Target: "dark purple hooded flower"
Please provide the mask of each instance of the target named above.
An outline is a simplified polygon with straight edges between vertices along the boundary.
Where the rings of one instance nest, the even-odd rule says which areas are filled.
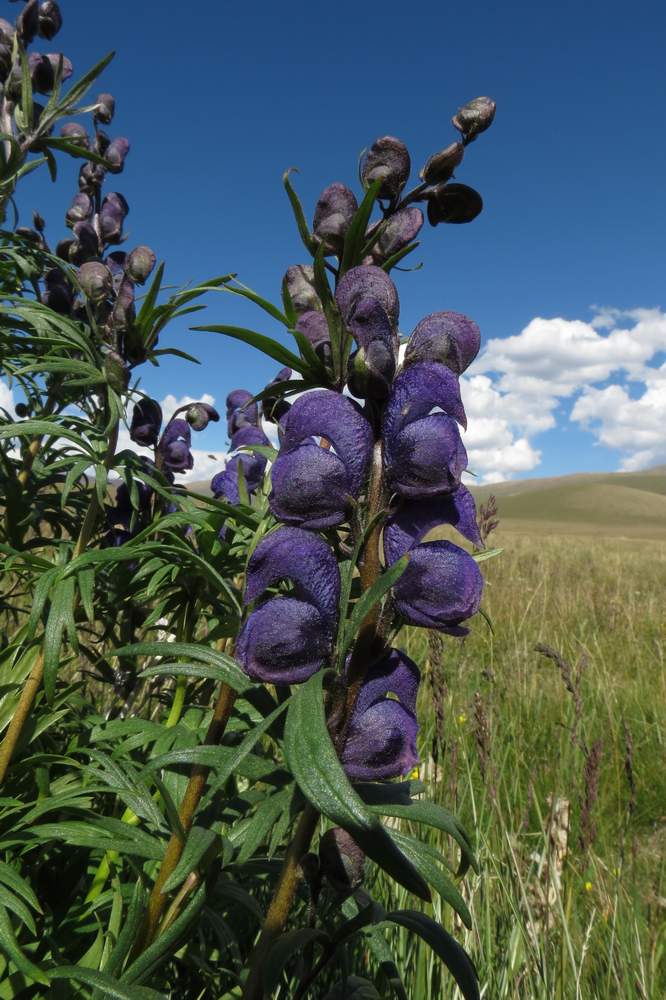
[[[347,271],[341,279],[336,290],[335,296],[343,321],[348,325],[356,305],[361,299],[369,298],[377,299],[388,315],[393,327],[397,328],[399,316],[399,302],[396,288],[392,280],[380,267],[373,265],[360,265]]]
[[[393,778],[409,773],[419,761],[416,746],[418,727],[416,716],[416,700],[420,676],[417,665],[401,651],[392,648],[369,669],[364,680],[352,715],[347,737],[341,756],[343,766],[348,775],[354,780],[371,780]]]
[[[122,172],[124,166],[124,162],[129,152],[130,146],[129,141],[124,137],[119,137],[111,141],[105,152],[105,158],[108,164],[109,171],[113,173],[118,173]]]
[[[473,497],[464,486],[460,486],[453,494],[403,502],[384,528],[384,548],[386,564],[391,565],[409,551],[410,557],[407,567],[393,588],[393,595],[397,609],[409,624],[436,629],[458,637],[467,634],[468,630],[459,624],[478,611],[482,594],[483,580],[476,561],[465,550],[446,540],[421,541],[435,526],[450,523],[471,542],[481,545]]]
[[[298,314],[311,310],[322,310],[322,303],[315,289],[314,268],[310,265],[291,265],[287,270],[283,280],[283,285],[288,293],[294,310]]]
[[[358,406],[350,399],[331,390],[324,389],[307,393],[296,400],[284,421],[281,449],[272,470],[272,491],[269,498],[271,510],[282,521],[315,530],[342,523],[346,518],[351,498],[358,499],[367,478],[372,454],[373,438],[371,426]],[[321,447],[316,438],[323,438],[331,447]]]
[[[286,415],[292,406],[287,399],[277,394],[262,397],[262,413],[265,419],[270,422],[279,423]],[[277,387],[283,382],[290,380],[293,374],[291,368],[283,367],[266,387],[267,389],[273,386]]]
[[[237,389],[228,394],[226,401],[226,412],[228,433],[231,437],[241,427],[249,425],[256,426],[259,421],[259,412],[257,403],[253,401],[253,394],[244,389]]]
[[[341,255],[344,245],[345,235],[358,208],[357,200],[353,192],[345,184],[335,181],[323,190],[316,204],[313,222],[313,234],[323,243],[326,253]]]
[[[300,315],[294,328],[306,337],[324,363],[330,362],[331,352],[330,330],[325,314],[318,310],[307,310]]]
[[[429,361],[436,361],[446,365],[457,375],[462,374],[469,366],[477,355],[480,347],[480,332],[477,324],[466,316],[456,312],[445,311],[431,314],[420,321],[415,328],[408,342],[404,360],[405,368],[414,362]]]
[[[129,211],[128,203],[122,194],[115,192],[111,192],[103,199],[99,217],[99,222],[102,238],[105,243],[114,244],[120,243],[123,237],[122,230],[124,221]]]
[[[158,444],[158,450],[161,456],[163,468],[171,473],[181,473],[192,469],[194,462],[190,449],[191,439],[191,430],[187,421],[180,419],[173,419],[167,426]]]
[[[281,581],[290,581],[294,588],[288,596],[271,597],[250,613],[237,639],[236,656],[248,676],[265,683],[282,684],[301,683],[322,667],[331,652],[337,627],[340,592],[340,577],[336,559],[328,545],[318,536],[294,527],[282,527],[262,540],[249,560],[246,581],[245,603],[256,600]]]
[[[383,423],[384,459],[387,477],[392,489],[404,496],[420,497],[453,491],[459,485],[461,476],[467,465],[467,457],[456,423],[466,426],[466,418],[461,400],[458,379],[448,367],[434,362],[422,362],[405,369],[395,381],[385,410]]]
[[[408,206],[396,212],[390,216],[371,252],[373,257],[377,263],[383,262],[408,246],[415,240],[423,225],[424,221],[423,214],[420,209],[414,206]]]
[[[389,394],[391,383],[395,373],[397,349],[397,343],[394,329],[386,311],[378,299],[370,296],[356,300],[347,323],[348,328],[360,348],[349,357],[348,370],[348,382],[351,393],[357,397],[384,400]]]
[[[427,210],[428,220],[433,227],[440,223],[457,224],[465,224],[471,222],[479,215],[483,208],[483,202],[479,193],[474,189],[466,185],[458,183],[437,184],[428,196],[428,206]]]
[[[157,401],[145,396],[134,405],[130,430],[130,437],[133,442],[145,447],[153,447],[157,441],[163,418],[161,407]]]
[[[186,413],[186,418],[192,429],[198,432],[202,431],[208,426],[209,422],[218,422],[220,418],[216,409],[212,406],[204,402],[195,402],[189,408]]]

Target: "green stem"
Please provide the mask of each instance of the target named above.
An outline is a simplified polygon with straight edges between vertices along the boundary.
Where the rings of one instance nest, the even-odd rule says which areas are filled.
[[[44,657],[41,650],[26,681],[17,706],[0,747],[0,785],[4,781],[13,755],[33,706],[36,697],[42,682],[44,670]],[[96,490],[93,489],[89,503],[71,559],[74,560],[85,551],[94,533],[100,511],[100,506]],[[111,434],[104,462],[105,468],[109,469],[112,463],[118,436],[118,425],[116,425]],[[78,606],[79,597],[76,593],[74,608]]]

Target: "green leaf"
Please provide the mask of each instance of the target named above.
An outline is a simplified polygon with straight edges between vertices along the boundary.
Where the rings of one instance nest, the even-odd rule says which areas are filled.
[[[49,970],[49,975],[52,980],[62,980],[79,982],[102,991],[105,1000],[167,1000],[167,995],[149,988],[132,986],[128,988],[107,973],[84,968],[80,966],[63,966]]]
[[[401,926],[419,935],[434,951],[453,975],[462,993],[465,1000],[480,1000],[477,974],[473,964],[467,953],[447,931],[428,916],[417,911],[401,910],[388,913],[386,919]]]
[[[115,652],[115,656],[139,656],[172,658],[184,657],[214,668],[215,673],[195,673],[193,665],[189,665],[189,669],[181,669],[183,664],[179,665],[179,673],[188,673],[192,676],[207,676],[219,680],[241,693],[252,687],[252,683],[233,658],[228,655],[195,643],[161,642],[144,642],[118,648]],[[161,673],[174,673],[166,664],[160,664],[143,671],[144,676],[157,675]]]
[[[423,899],[429,900],[430,894],[425,882],[396,846],[382,826],[367,808],[353,788],[338,758],[326,724],[323,693],[323,670],[315,674],[292,695],[284,732],[284,749],[289,767],[299,787],[311,804],[335,824],[343,827],[352,835],[364,852],[400,884]]]
[[[257,742],[270,728],[275,721],[289,707],[289,699],[287,699],[258,724],[249,731],[238,747],[234,748],[229,760],[218,772],[218,785],[224,784],[237,769],[254,747]]]
[[[472,921],[470,912],[463,898],[455,886],[442,870],[442,866],[446,864],[445,860],[439,851],[427,844],[419,842],[417,839],[394,830],[392,834],[393,838],[403,852],[412,862],[418,871],[439,896],[453,908],[468,929],[472,928]]]
[[[270,316],[287,327],[292,326],[287,316],[281,310],[268,300],[260,296],[251,289],[235,279],[236,285],[230,283],[225,285],[224,290],[248,299],[257,305]]]
[[[345,630],[343,645],[343,654],[349,646],[358,632],[367,616],[372,609],[395,584],[405,571],[409,562],[409,554],[405,554],[382,573],[372,586],[365,591],[357,601]]]
[[[115,52],[111,51],[97,63],[75,83],[71,86],[60,105],[55,110],[54,115],[61,116],[79,100],[82,98],[88,89],[111,61],[114,58]]]
[[[50,704],[55,696],[56,680],[61,658],[61,650],[64,630],[70,632],[75,629],[73,614],[75,590],[74,579],[59,580],[52,593],[50,600],[50,608],[45,629],[43,646],[44,664],[44,690]]]
[[[307,224],[301,203],[289,180],[289,175],[293,172],[298,172],[297,168],[289,168],[283,175],[283,183],[291,204],[299,233],[304,244],[313,257],[317,250],[317,242],[312,235]]]
[[[31,932],[33,936],[36,936],[36,928],[33,916],[24,902],[17,896],[0,883],[0,904],[17,916],[22,923],[26,925]]]
[[[197,326],[190,328],[195,331],[219,333],[244,342],[272,358],[283,366],[291,368],[303,374],[309,372],[309,366],[302,358],[289,350],[272,338],[248,329],[227,325],[211,325],[209,326]]]
[[[204,905],[206,896],[206,887],[204,883],[198,889],[185,909],[176,919],[129,967],[121,977],[121,983],[135,984],[152,973],[175,950],[174,946],[181,939]]]
[[[11,888],[14,892],[21,896],[33,909],[40,913],[42,912],[38,899],[27,881],[6,862],[0,861],[0,881]]]
[[[363,250],[366,242],[366,229],[373,207],[382,184],[382,180],[378,179],[372,183],[367,190],[362,202],[354,216],[346,233],[342,258],[340,263],[339,276],[342,277],[346,271],[361,263]]]
[[[119,936],[104,966],[104,970],[107,975],[114,976],[119,973],[126,958],[137,937],[143,919],[146,894],[141,882],[136,881],[126,916],[123,922]]]
[[[94,454],[83,440],[80,435],[55,421],[49,420],[26,420],[0,426],[0,439],[23,436],[35,437],[48,435],[54,438],[64,438],[77,444],[81,449],[89,454],[94,458]]]
[[[392,802],[375,802],[376,796],[370,791],[373,785],[357,785],[360,796],[368,803],[368,810],[378,815],[404,819],[412,823],[423,824],[447,833],[458,845],[461,851],[461,858],[457,875],[461,877],[471,867],[478,872],[478,866],[469,840],[466,833],[454,816],[441,806],[433,802],[413,800],[407,804]]]
[[[242,842],[235,862],[242,866],[265,840],[275,824],[285,811],[289,810],[293,790],[289,787],[266,797],[242,828]],[[231,838],[233,843],[236,838]]]
[[[21,111],[23,119],[23,124],[26,132],[31,132],[33,124],[33,91],[28,58],[24,51],[20,51],[19,55],[21,66]]]
[[[21,973],[32,980],[48,987],[49,980],[39,967],[30,961],[19,946],[10,918],[4,906],[0,905],[0,947]]]
[[[377,991],[373,983],[366,979],[353,975],[344,978],[336,983],[332,990],[327,993],[324,1000],[381,1000],[380,994]]]
[[[415,241],[392,255],[381,265],[382,269],[389,273],[392,268],[398,264],[401,260],[420,246],[420,241]]]
[[[494,549],[485,550],[477,553],[473,553],[473,558],[477,563],[499,556],[503,552],[503,548],[492,548]]]
[[[206,853],[220,840],[219,835],[213,830],[194,825],[190,831],[185,844],[181,858],[171,875],[163,886],[163,891],[168,892],[178,887],[197,867]]]
[[[330,940],[329,935],[322,930],[306,927],[284,932],[280,935],[271,948],[262,969],[263,987],[265,996],[273,996],[280,982],[283,971],[290,962],[301,957],[305,948],[314,943],[327,944]]]

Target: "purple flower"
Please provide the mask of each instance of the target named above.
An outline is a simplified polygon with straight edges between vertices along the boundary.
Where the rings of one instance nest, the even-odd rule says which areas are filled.
[[[334,182],[323,191],[316,204],[313,222],[313,233],[322,242],[327,253],[340,255],[343,249],[346,232],[358,208],[356,197],[347,186],[339,182]]]
[[[409,624],[435,629],[457,636],[466,635],[468,630],[459,624],[478,611],[482,594],[483,580],[476,561],[463,549],[450,542],[442,540],[427,542],[420,541],[434,526],[451,523],[473,543],[480,544],[473,499],[463,485],[455,493],[447,496],[404,502],[384,528],[384,551],[387,565],[391,565],[407,552],[411,555],[408,566],[393,588],[393,595],[397,609]]]
[[[31,53],[28,57],[29,68],[34,91],[43,94],[50,94],[53,89],[57,70],[62,59],[62,80],[67,80],[73,73],[72,62],[61,54],[52,53],[46,54]]]
[[[347,737],[341,756],[343,767],[350,777],[357,780],[371,780],[392,778],[407,774],[415,767],[419,760],[416,748],[416,736],[419,728],[416,718],[416,700],[420,676],[417,665],[401,651],[392,648],[379,660],[370,666],[362,685],[351,719]]]
[[[462,162],[464,154],[464,147],[462,143],[455,142],[429,158],[419,176],[428,184],[444,183],[452,177],[455,169]]]
[[[130,437],[133,442],[145,447],[153,447],[157,441],[163,418],[161,407],[157,401],[148,397],[144,397],[134,404],[130,429]]]
[[[209,422],[218,422],[220,418],[216,409],[212,406],[204,402],[196,402],[191,405],[186,413],[186,418],[192,429],[198,432],[202,431],[208,426]]]
[[[307,310],[300,315],[294,328],[306,337],[324,363],[330,362],[331,352],[330,330],[325,314],[318,310]]]
[[[345,520],[350,500],[360,495],[368,475],[373,445],[372,429],[359,407],[350,399],[331,390],[318,390],[298,397],[285,419],[281,449],[272,471],[272,491],[269,498],[271,510],[282,521],[315,530],[339,524]],[[315,439],[321,437],[331,444],[330,448],[321,447]]]
[[[483,206],[483,202],[479,193],[469,186],[458,183],[437,184],[429,195],[427,212],[429,222],[433,227],[440,223],[457,224],[465,224],[474,220],[481,213]]]
[[[240,427],[248,425],[257,426],[259,419],[259,412],[257,403],[253,401],[253,394],[243,389],[235,389],[226,398],[226,412],[228,433],[231,437]]]
[[[348,382],[350,391],[357,397],[383,400],[388,396],[396,365],[397,343],[393,327],[386,311],[378,299],[369,296],[355,301],[347,326],[360,348],[350,356],[348,368]]]
[[[82,291],[91,302],[98,304],[108,299],[113,291],[112,275],[107,267],[103,263],[96,261],[91,261],[83,263],[78,272],[78,278]]]
[[[261,485],[267,462],[265,457],[257,453],[244,452],[230,458],[224,469],[212,478],[211,489],[216,499],[224,499],[233,504],[240,503],[239,482],[239,466],[249,495],[253,494]],[[270,443],[261,428],[250,425],[244,425],[231,438],[231,449],[254,445],[266,445]]]
[[[94,115],[96,121],[100,121],[104,124],[110,124],[113,118],[115,111],[115,98],[110,93],[103,93],[98,95],[96,103],[97,105]]]
[[[446,366],[433,362],[420,362],[404,370],[395,381],[385,410],[383,424],[384,460],[388,481],[393,489],[404,496],[419,497],[449,492],[457,488],[467,464],[467,457],[456,423],[466,426],[466,419],[460,396],[458,379]]]
[[[249,560],[246,581],[245,603],[256,600],[281,581],[290,581],[294,588],[289,596],[271,597],[250,613],[239,635],[236,647],[236,656],[245,671],[250,677],[266,683],[287,684],[301,683],[322,667],[331,652],[337,625],[340,590],[340,577],[336,559],[328,545],[319,537],[298,528],[282,527],[262,540]]]
[[[283,280],[283,285],[288,293],[294,310],[298,314],[311,310],[321,310],[322,305],[315,289],[314,269],[312,265],[291,265],[287,270]]]
[[[172,473],[181,473],[192,469],[194,464],[193,457],[190,451],[191,437],[190,425],[183,419],[173,419],[167,426],[158,444],[158,450],[161,456],[164,469]]]
[[[146,246],[141,245],[132,250],[126,259],[125,265],[127,274],[134,282],[143,285],[153,271],[156,261],[156,256],[153,250]]]
[[[119,137],[111,141],[105,152],[105,158],[108,164],[108,168],[111,173],[118,173],[122,172],[124,166],[124,162],[129,152],[130,146],[129,141],[123,137]]]
[[[99,217],[99,221],[102,238],[105,243],[116,244],[121,242],[123,237],[122,229],[125,218],[129,211],[128,203],[122,194],[115,192],[111,192],[103,199]]]
[[[343,320],[347,325],[352,316],[355,306],[359,300],[369,297],[377,299],[388,315],[393,326],[397,327],[399,316],[399,302],[396,288],[390,277],[380,267],[373,265],[359,265],[346,272],[339,282],[335,296]]]
[[[276,394],[275,396],[271,395],[264,396],[262,402],[262,414],[267,421],[278,423],[283,419],[291,408],[291,404],[283,397]],[[278,386],[282,382],[292,379],[292,368],[284,367],[277,374],[266,387],[267,389],[271,386]]]
[[[382,181],[379,191],[379,198],[395,201],[398,197],[409,177],[411,166],[410,156],[407,148],[401,140],[391,136],[385,136],[375,140],[365,158],[362,168],[362,178],[365,185],[369,186],[376,180]]]
[[[462,107],[452,119],[452,123],[463,135],[465,143],[471,142],[481,133],[490,127],[494,119],[496,108],[496,103],[485,95],[474,99]]]
[[[415,240],[423,225],[424,221],[423,214],[419,208],[412,206],[408,206],[396,212],[389,217],[383,230],[372,250],[372,255],[376,262],[381,263],[405,248]]]
[[[80,192],[75,195],[67,212],[65,217],[67,225],[72,226],[79,222],[88,220],[93,210],[93,205],[92,200],[89,195],[84,192]]]
[[[469,366],[477,355],[480,347],[480,332],[477,324],[466,316],[456,312],[445,311],[431,314],[420,321],[415,328],[407,345],[404,362],[406,367],[415,362],[434,361],[447,365],[456,375],[462,374]]]

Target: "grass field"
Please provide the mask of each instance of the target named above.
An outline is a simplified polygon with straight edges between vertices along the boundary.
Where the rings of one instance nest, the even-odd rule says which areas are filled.
[[[486,999],[618,998],[655,1000],[666,995],[666,886],[665,649],[666,542],[615,538],[522,534],[503,528],[492,540],[505,548],[503,554],[485,564],[487,581],[485,606],[493,631],[479,617],[468,640],[426,644],[423,631],[413,630],[403,636],[405,648],[427,667],[420,705],[422,774],[432,794],[476,831],[481,874],[468,876],[464,892],[473,914],[473,929],[453,928],[476,959]],[[408,994],[416,1000],[457,995],[426,946],[400,939],[398,965],[407,969]],[[541,642],[564,658],[559,664],[534,648]],[[454,861],[443,834],[439,846]],[[394,895],[391,903],[412,904]]]

